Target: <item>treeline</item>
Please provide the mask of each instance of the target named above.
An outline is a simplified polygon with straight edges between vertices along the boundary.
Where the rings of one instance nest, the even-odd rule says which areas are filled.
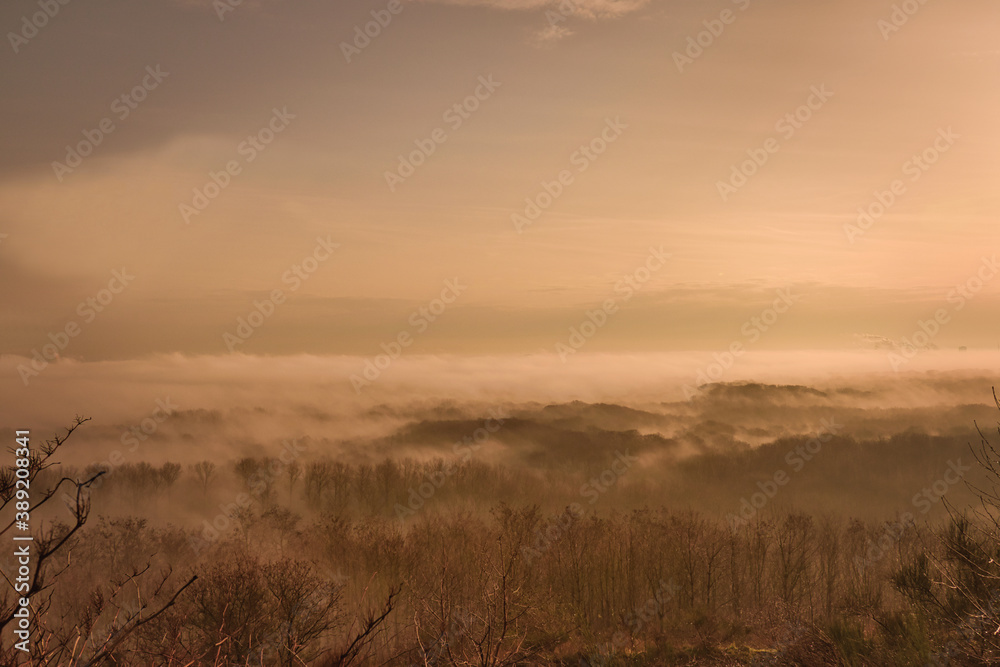
[[[549,476],[544,492],[538,493],[544,476],[521,470],[516,472],[504,465],[472,460],[455,462],[440,458],[429,461],[383,459],[380,463],[351,465],[327,459],[283,462],[275,457],[245,457],[225,466],[205,461],[183,467],[176,463],[153,465],[145,462],[125,463],[110,469],[93,466],[80,470],[70,467],[59,469],[58,474],[81,478],[104,473],[92,487],[92,499],[99,511],[113,513],[124,507],[150,508],[168,500],[172,511],[182,510],[210,515],[218,503],[232,500],[238,493],[245,493],[253,502],[266,504],[281,502],[302,511],[405,518],[426,507],[448,512],[458,503],[487,511],[499,501],[514,502],[519,498],[530,498],[546,505],[559,504],[567,497],[580,497],[580,486],[588,480],[584,475]],[[631,491],[637,503],[640,490],[634,487]]]
[[[768,503],[785,511],[813,513],[826,510],[863,518],[883,517],[914,508],[932,518],[941,519],[943,506],[933,498],[929,507],[916,496],[952,470],[961,468],[963,480],[979,485],[984,473],[972,463],[967,436],[936,436],[913,432],[870,441],[835,434],[824,438],[783,438],[755,448],[716,449],[682,456],[671,448],[630,448],[611,441],[576,457],[570,453],[556,460],[465,453],[420,459],[402,457],[355,463],[323,457],[321,451],[293,456],[248,457],[226,463],[207,461],[192,464],[128,462],[108,468],[94,465],[81,469],[63,469],[72,478],[105,472],[95,486],[94,497],[98,511],[112,513],[122,506],[147,508],[167,498],[171,507],[194,513],[228,502],[239,492],[247,492],[255,501],[269,502],[274,498],[298,511],[343,513],[358,517],[375,515],[405,519],[420,511],[452,511],[457,507],[485,512],[498,502],[537,504],[547,512],[575,502],[604,511],[666,506],[690,508],[711,513],[737,513],[754,494],[781,480],[780,494],[769,494]],[[964,483],[949,485],[947,496],[958,506],[975,500]],[[623,469],[621,460],[640,461]]]
[[[294,664],[491,665],[552,664],[715,664],[926,664],[948,653],[954,664],[990,664],[1000,647],[994,634],[1000,615],[990,604],[997,591],[996,543],[963,518],[936,530],[906,522],[873,523],[795,514],[751,521],[736,531],[722,519],[691,512],[645,511],[600,515],[572,507],[549,516],[532,507],[497,506],[487,517],[471,512],[419,515],[406,524],[390,518],[349,519],[326,512],[310,520],[274,503],[249,508],[199,550],[191,547],[199,529],[154,525],[141,518],[100,519],[73,543],[74,563],[60,575],[45,621],[45,645],[62,655],[87,654],[146,608],[155,610],[158,591],[196,571],[201,577],[158,617],[129,635],[108,658],[122,664],[290,665]]]
[[[124,463],[111,469],[67,469],[49,462],[63,442],[44,447],[30,466],[36,513],[37,576],[30,586],[35,611],[32,649],[39,664],[196,665],[421,665],[501,667],[520,665],[984,665],[1000,663],[1000,526],[990,517],[1000,515],[1000,457],[985,439],[976,453],[980,506],[934,519],[913,501],[882,520],[837,512],[788,511],[780,504],[774,464],[746,471],[739,489],[754,511],[729,501],[716,513],[656,502],[659,487],[634,453],[610,449],[587,464],[526,470],[464,457],[355,464],[290,455],[191,465]],[[959,468],[925,466],[927,477],[905,486],[927,489],[939,509],[970,479]],[[8,637],[18,600],[8,590],[0,599],[0,628]],[[0,511],[13,506],[15,477],[9,468],[0,472]],[[763,449],[772,464],[785,449],[811,445],[791,439]],[[1,658],[11,663],[17,655],[4,638]],[[2,567],[11,578],[18,564],[6,555]]]

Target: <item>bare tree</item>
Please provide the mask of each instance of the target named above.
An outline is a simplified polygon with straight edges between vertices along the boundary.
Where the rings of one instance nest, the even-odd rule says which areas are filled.
[[[194,464],[193,469],[196,478],[201,484],[203,488],[203,493],[207,494],[208,487],[215,475],[216,467],[214,463],[207,460]]]
[[[284,559],[264,566],[264,578],[266,585],[276,601],[276,614],[281,623],[278,639],[280,664],[290,667],[294,665],[313,662],[329,650],[313,650],[311,645],[326,635],[340,623],[342,614],[341,603],[342,586],[325,581],[317,575],[308,563],[289,559]]]
[[[380,609],[369,610],[365,614],[354,619],[348,629],[348,636],[345,647],[328,663],[330,667],[347,667],[365,658],[370,652],[371,646],[379,635],[385,628],[388,618],[396,607],[401,587],[394,587],[389,590],[385,601]]]
[[[168,462],[163,464],[160,470],[160,474],[166,487],[169,488],[179,479],[182,469],[180,464]]]
[[[979,443],[969,447],[985,479],[980,484],[964,477],[964,483],[977,497],[980,503],[968,515],[960,511],[945,497],[944,502],[950,516],[950,523],[943,538],[944,557],[934,562],[945,592],[943,597],[933,593],[932,573],[926,559],[912,563],[896,576],[897,584],[912,596],[918,596],[955,624],[955,638],[950,645],[951,655],[958,654],[991,664],[1000,659],[1000,545],[1000,452],[976,422]],[[996,407],[1000,411],[1000,403],[994,386],[992,393]],[[1000,424],[996,431],[1000,437]]]
[[[289,488],[289,496],[293,496],[295,484],[302,476],[302,465],[297,461],[294,460],[286,465],[286,474],[288,478]]]
[[[52,607],[55,580],[70,567],[71,561],[56,562],[86,523],[91,511],[90,488],[104,472],[98,472],[83,480],[64,477],[38,492],[45,471],[55,465],[53,458],[75,431],[91,419],[77,416],[65,433],[46,441],[28,456],[27,477],[19,477],[15,466],[0,467],[0,513],[10,511],[18,488],[31,488],[35,497],[30,508],[38,522],[38,512],[66,486],[72,490],[62,496],[72,516],[72,524],[41,525],[32,537],[35,548],[34,569],[27,584],[27,590],[20,589],[4,574],[9,587],[0,598],[0,632],[5,636],[11,636],[5,631],[15,618],[19,598],[31,598],[37,625],[35,643],[35,657],[43,664],[60,663],[68,650],[72,656],[81,656],[76,647],[96,646],[92,658],[84,662],[74,659],[73,664],[94,665],[102,661],[139,628],[156,618],[173,605],[181,594],[196,578],[190,579],[150,613],[144,613],[165,588],[170,575],[166,574],[151,597],[138,595],[139,612],[125,620],[102,639],[78,632],[75,641],[49,641],[53,634],[45,625],[46,612]],[[13,664],[17,649],[0,645],[0,656],[6,664]],[[149,572],[149,567],[128,574],[125,580],[135,583]],[[1,532],[0,536],[7,534],[17,525],[15,515]],[[121,589],[126,582],[112,582],[113,587]]]

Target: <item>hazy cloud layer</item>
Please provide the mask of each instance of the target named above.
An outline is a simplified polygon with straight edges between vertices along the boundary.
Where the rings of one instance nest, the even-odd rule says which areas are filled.
[[[568,15],[592,19],[615,17],[636,11],[650,4],[650,0],[417,0],[423,2],[463,6],[480,6],[494,9],[518,11],[562,9]]]
[[[413,350],[426,353],[530,353],[551,348],[641,264],[649,246],[663,246],[672,258],[589,344],[588,351],[724,349],[766,302],[766,290],[798,285],[807,296],[755,344],[762,349],[843,348],[910,337],[925,320],[996,251],[997,99],[982,82],[994,74],[995,58],[959,55],[994,52],[996,3],[974,0],[944,11],[929,4],[887,41],[877,27],[892,9],[857,0],[805,8],[801,3],[722,3],[738,17],[683,74],[673,60],[721,9],[696,3],[580,0],[566,22],[550,23],[545,11],[563,15],[556,1],[409,2],[350,63],[343,53],[379,5],[245,1],[220,21],[210,2],[66,6],[0,70],[1,113],[7,131],[0,145],[0,281],[0,353],[26,355],[66,324],[121,266],[136,271],[136,280],[62,355],[80,360],[127,359],[155,353],[218,354],[224,334],[326,235],[342,247],[241,350],[253,354],[371,354],[451,277],[459,276],[470,289]],[[999,281],[989,280],[933,341],[941,349],[997,347]],[[276,107],[296,117],[203,211],[186,223],[180,212],[267,122]],[[726,202],[717,190],[770,137],[779,137],[781,148]],[[385,178],[438,127],[449,137],[395,192]],[[52,169],[106,117],[115,129],[60,182]],[[573,170],[574,182],[519,235],[513,226],[564,169]],[[907,190],[857,238],[844,232],[899,177]],[[628,127],[584,172],[570,160],[601,134],[609,118]],[[502,85],[456,128],[444,115],[475,92],[482,75]],[[912,162],[949,127],[959,139],[915,181]],[[144,80],[148,67],[159,67],[169,75],[122,119],[120,100]],[[787,115],[798,113],[819,85],[834,96],[788,137]],[[15,31],[35,3],[0,6],[0,24]],[[526,35],[559,48],[525,49]]]
[[[989,419],[990,388],[1000,367],[997,353],[922,352],[900,374],[887,372],[885,351],[850,353],[756,353],[741,358],[713,384],[702,386],[693,401],[685,399],[685,388],[699,384],[698,375],[714,362],[710,354],[638,355],[592,355],[564,364],[554,355],[479,357],[404,357],[394,362],[369,386],[356,393],[349,378],[364,373],[364,357],[164,356],[141,361],[51,364],[26,389],[16,377],[15,365],[23,360],[7,357],[1,364],[4,428],[32,428],[39,436],[60,427],[78,413],[96,418],[88,433],[88,455],[100,456],[122,447],[120,438],[168,399],[178,412],[131,456],[152,460],[214,455],[225,458],[247,451],[266,452],[284,438],[310,438],[322,452],[368,457],[426,454],[446,445],[497,411],[507,412],[520,425],[505,432],[510,445],[527,457],[572,446],[566,435],[594,429],[607,433],[630,433],[629,438],[652,436],[673,442],[679,452],[696,452],[741,442],[747,447],[815,429],[819,419],[834,413],[845,418],[847,433],[866,437],[917,428],[933,434],[971,429],[971,416]],[[962,408],[969,405],[985,406],[977,413]],[[595,431],[596,442],[608,439]]]

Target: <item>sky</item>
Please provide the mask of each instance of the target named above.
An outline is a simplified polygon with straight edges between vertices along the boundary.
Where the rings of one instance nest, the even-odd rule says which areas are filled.
[[[370,358],[399,344],[406,354],[566,354],[729,350],[734,343],[760,350],[903,349],[916,335],[915,347],[999,349],[998,231],[1000,154],[997,24],[1000,6],[987,0],[950,3],[620,0],[406,0],[358,3],[255,0],[52,3],[52,17],[37,14],[45,3],[16,0],[0,7],[0,119],[0,348],[7,373],[49,343],[66,362],[130,361],[158,355],[351,355]]]

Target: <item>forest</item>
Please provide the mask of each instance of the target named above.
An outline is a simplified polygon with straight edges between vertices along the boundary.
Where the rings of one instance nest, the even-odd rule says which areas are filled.
[[[727,445],[657,464],[652,457],[668,445],[653,435],[594,436],[571,457],[553,449],[500,462],[481,455],[526,427],[516,416],[495,416],[449,424],[456,437],[435,456],[345,460],[321,452],[316,443],[287,441],[272,455],[221,461],[65,465],[58,462],[90,424],[79,416],[64,433],[32,449],[30,472],[36,555],[30,578],[34,664],[57,665],[544,665],[985,665],[1000,660],[1000,567],[997,563],[1000,456],[995,435],[970,424],[971,437],[910,431],[873,439],[842,431],[835,418],[819,422],[811,435],[783,437],[737,451]],[[18,596],[9,587],[0,601],[4,662],[14,664]],[[11,464],[0,475],[6,535],[13,534],[17,473]],[[16,572],[15,558],[7,555],[4,573]]]

